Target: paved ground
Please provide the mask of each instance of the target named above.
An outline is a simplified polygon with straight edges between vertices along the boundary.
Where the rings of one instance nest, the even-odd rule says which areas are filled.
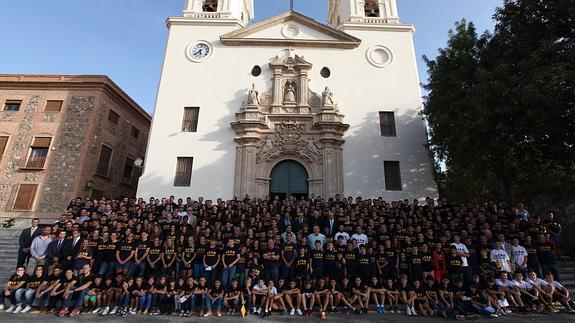
[[[195,321],[228,322],[297,322],[322,321],[317,317],[309,318],[275,315],[265,319],[248,315],[245,319],[240,316],[223,316],[219,318],[211,317],[206,319],[197,317],[189,318],[183,318],[175,316],[128,316],[124,318],[113,316],[102,317],[90,314],[82,315],[75,318],[60,318],[55,316],[42,314],[24,314],[26,315],[0,313],[0,322],[24,322],[29,323],[33,321],[40,322],[70,322],[74,320],[113,323],[136,322],[151,322],[158,323]],[[404,323],[408,322],[423,323],[432,323],[447,322],[447,319],[437,318],[409,317],[404,315],[392,314],[382,315],[374,313],[367,316],[358,316],[356,315],[346,316],[339,314],[335,314],[328,317],[327,321],[342,323],[347,321],[362,322],[393,322]],[[516,314],[506,317],[492,320],[482,319],[477,322],[484,322],[488,321],[493,322],[517,323],[534,322],[540,323],[575,322],[575,315],[566,314],[544,315],[523,315]],[[448,321],[455,322],[453,319]]]

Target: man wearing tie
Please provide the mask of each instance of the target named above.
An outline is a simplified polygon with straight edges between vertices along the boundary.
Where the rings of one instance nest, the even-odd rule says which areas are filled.
[[[325,220],[324,225],[323,227],[328,229],[329,236],[332,238],[337,231],[338,227],[338,222],[335,218],[335,217],[334,213],[330,211],[328,214],[328,219]]]
[[[38,217],[31,220],[31,227],[23,230],[20,235],[19,240],[19,246],[17,263],[17,267],[26,266],[30,258],[30,248],[33,240],[42,234],[42,230],[38,229],[39,221]]]
[[[64,242],[60,254],[62,258],[61,260],[61,264],[64,270],[68,269],[73,267],[75,256],[76,256],[81,245],[81,238],[80,234],[78,230],[72,230],[72,235],[71,239],[64,239]]]
[[[58,234],[57,239],[52,241],[48,247],[47,254],[46,258],[47,258],[46,264],[49,268],[51,273],[53,267],[63,263],[62,258],[62,250],[66,242],[66,232],[62,230]]]

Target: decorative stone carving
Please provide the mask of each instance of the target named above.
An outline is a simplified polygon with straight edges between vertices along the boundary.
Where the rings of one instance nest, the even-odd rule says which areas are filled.
[[[284,101],[287,102],[294,102],[296,101],[295,96],[295,82],[291,81],[286,82],[285,88],[285,92]]]
[[[322,103],[324,107],[332,107],[334,103],[333,100],[333,94],[327,86],[326,85],[325,89],[322,94]]]
[[[272,103],[273,99],[271,95],[272,94],[265,92],[267,93],[261,93],[263,94],[259,95],[259,102],[261,106],[265,107],[269,107]]]
[[[259,102],[258,101],[258,97],[259,93],[258,92],[255,88],[255,84],[252,84],[252,88],[249,90],[248,99],[248,105],[252,105],[257,106]]]
[[[320,148],[315,144],[311,138],[305,138],[305,130],[299,123],[283,122],[275,126],[274,138],[267,137],[260,146],[256,155],[256,159],[257,163],[267,162],[272,161],[283,156],[298,156],[311,163],[322,163],[321,152]]]

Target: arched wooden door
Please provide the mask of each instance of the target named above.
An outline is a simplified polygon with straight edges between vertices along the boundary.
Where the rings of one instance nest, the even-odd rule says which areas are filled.
[[[304,166],[297,162],[292,160],[286,160],[279,163],[273,168],[271,173],[270,192],[271,197],[279,196],[281,198],[286,198],[293,195],[295,198],[308,197],[309,189],[308,178],[308,173]]]

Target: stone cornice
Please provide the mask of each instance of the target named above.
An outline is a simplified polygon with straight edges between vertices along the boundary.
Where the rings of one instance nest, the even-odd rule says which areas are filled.
[[[120,104],[129,108],[132,113],[142,118],[150,124],[152,117],[107,76],[101,75],[35,75],[13,74],[0,74],[0,89],[4,90],[21,89],[64,90],[101,90]]]
[[[302,14],[292,11],[274,17],[252,25],[231,32],[221,36],[220,39],[223,44],[231,46],[249,45],[250,46],[281,46],[304,47],[335,48],[353,49],[357,47],[361,44],[361,40],[340,30],[332,28]],[[288,21],[293,21],[335,38],[334,40],[322,40],[294,39],[288,38],[284,39],[264,38],[250,38],[251,34]]]
[[[166,21],[166,26],[169,28],[174,25],[185,25],[218,26],[230,26],[238,28],[241,28],[245,26],[241,21],[236,19],[230,18],[222,18],[214,19],[206,18],[184,17],[169,17]]]
[[[372,24],[360,23],[348,22],[340,25],[338,29],[345,31],[349,30],[353,30],[378,31],[405,32],[409,32],[414,36],[416,29],[414,25],[410,24],[389,23],[387,24]]]

